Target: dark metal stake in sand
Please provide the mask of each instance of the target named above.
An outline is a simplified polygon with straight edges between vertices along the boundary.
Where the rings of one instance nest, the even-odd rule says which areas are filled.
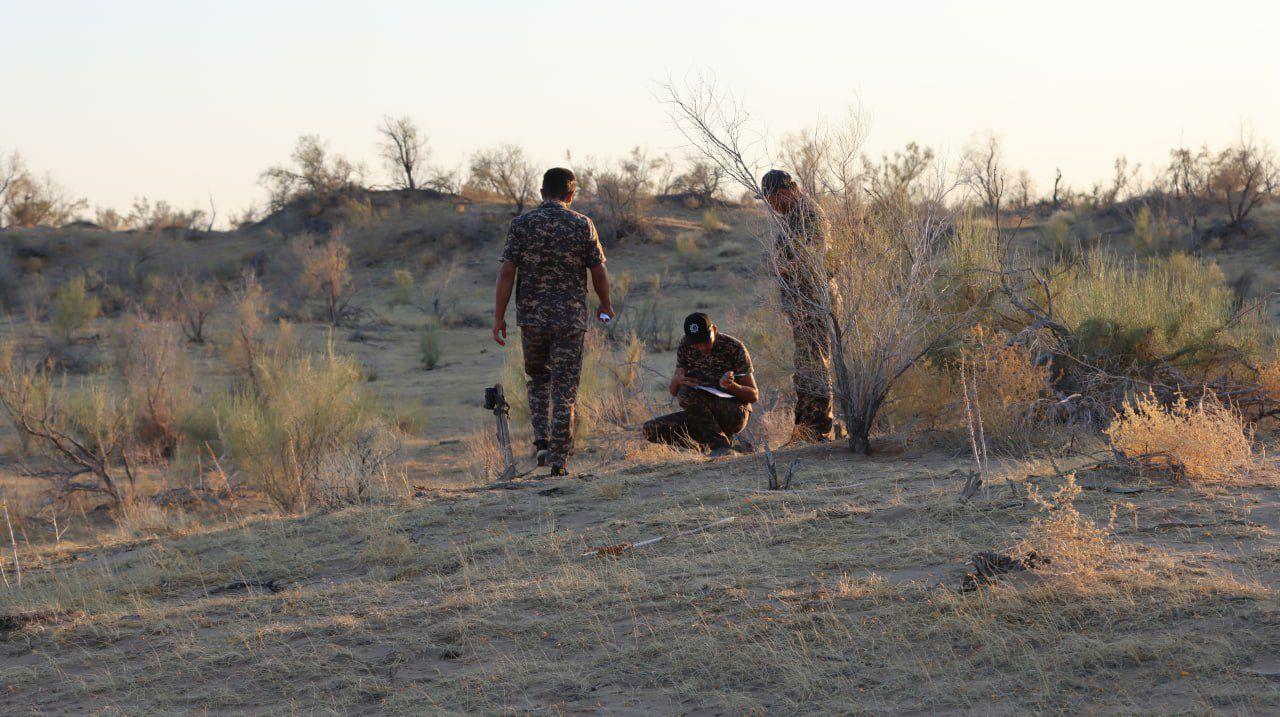
[[[506,402],[503,386],[499,383],[485,390],[485,409],[493,412],[496,419],[496,433],[497,441],[501,451],[504,464],[504,468],[498,482],[512,481],[517,475],[516,464],[511,444],[509,421],[510,405]]]

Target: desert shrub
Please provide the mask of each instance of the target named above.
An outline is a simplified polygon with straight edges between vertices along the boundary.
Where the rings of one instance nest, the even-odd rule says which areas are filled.
[[[182,338],[178,329],[170,324],[134,320],[126,323],[116,338],[115,354],[125,390],[135,415],[133,420],[134,442],[140,454],[152,459],[172,457],[177,445],[185,415],[193,409],[194,395],[182,348]]]
[[[705,253],[697,235],[692,233],[684,233],[676,237],[676,253],[684,270],[689,271],[703,268]]]
[[[200,282],[190,277],[183,277],[178,280],[175,287],[176,297],[175,311],[182,333],[190,343],[201,345],[206,342],[206,325],[210,316],[220,303],[216,285],[208,282]]]
[[[382,424],[374,424],[354,432],[349,442],[343,443],[324,455],[319,465],[314,492],[317,505],[323,508],[333,508],[353,504],[365,504],[390,496],[393,488],[390,461],[401,447],[400,435]]]
[[[1046,496],[1034,486],[1029,486],[1029,498],[1039,511],[1039,515],[1032,519],[1022,547],[1048,559],[1043,564],[1043,571],[1061,576],[1085,577],[1101,569],[1117,549],[1110,539],[1114,518],[1104,527],[1081,513],[1074,505],[1082,490],[1076,483],[1073,475],[1068,475],[1064,484],[1051,494]]]
[[[906,372],[892,393],[885,418],[895,429],[909,428],[967,436],[968,411],[981,421],[983,434],[1002,448],[1023,448],[1038,428],[1037,402],[1050,395],[1048,365],[1036,365],[1031,351],[1026,347],[1010,341],[1008,336],[977,326],[966,335],[953,354],[918,363]],[[967,385],[972,405],[966,406],[965,393]]]
[[[583,183],[598,218],[604,240],[609,244],[644,231],[648,220],[648,213],[653,197],[653,176],[661,164],[661,160],[651,160],[641,148],[635,147],[629,156],[612,164],[584,171]]]
[[[517,215],[523,212],[526,205],[534,200],[539,178],[538,170],[526,157],[522,148],[511,144],[505,144],[493,148],[477,151],[471,159],[469,185],[483,192],[487,192],[511,202]]]
[[[255,277],[249,272],[242,276],[240,285],[233,290],[231,297],[231,310],[229,335],[224,341],[226,360],[238,376],[246,379],[255,386],[259,383],[257,365],[258,358],[261,352],[262,334],[265,329],[268,309],[267,295]]]
[[[1151,393],[1134,397],[1121,409],[1105,432],[1113,448],[1127,460],[1144,467],[1162,470],[1191,481],[1208,483],[1230,481],[1253,464],[1253,438],[1242,417],[1210,396],[1193,403],[1180,396],[1170,405],[1164,405]]]
[[[419,361],[425,370],[433,370],[440,365],[441,355],[440,328],[435,321],[429,321],[421,328],[419,339]]]
[[[71,278],[55,293],[50,310],[50,322],[61,338],[69,342],[74,334],[86,326],[100,314],[100,300],[87,292],[86,285],[86,278],[82,273]]]
[[[713,208],[709,208],[703,211],[701,219],[701,228],[707,235],[723,233],[730,230],[730,226],[722,221],[717,211]]]
[[[478,483],[486,483],[499,476],[503,468],[503,459],[491,426],[480,425],[462,439],[467,472],[472,480]]]
[[[129,215],[124,220],[124,228],[146,231],[159,231],[168,229],[189,230],[200,228],[208,228],[209,220],[208,214],[201,209],[185,210],[178,210],[162,199],[153,205],[147,197],[141,197],[135,199]],[[112,219],[115,217],[106,216],[105,219]]]
[[[972,312],[989,306],[998,299],[1002,266],[1001,249],[997,232],[988,224],[979,222],[971,216],[961,217],[946,243],[942,259],[944,281],[951,286],[950,290],[941,293],[949,302],[948,310],[955,312]]]
[[[127,397],[103,382],[82,379],[72,385],[65,376],[56,380],[49,363],[26,363],[9,344],[0,348],[0,405],[25,445],[42,455],[54,467],[46,475],[55,494],[64,497],[75,492],[102,492],[116,502],[123,497],[122,478],[132,483],[130,431],[132,412]]]
[[[295,278],[295,286],[302,298],[322,301],[325,319],[331,324],[336,326],[348,316],[352,279],[349,268],[350,249],[339,234],[335,234],[322,244],[310,235],[301,235],[291,243],[291,250],[298,264],[298,272]]]
[[[19,166],[15,175],[8,182],[6,190],[0,196],[0,226],[15,227],[62,226],[73,220],[78,213],[87,207],[87,202],[82,198],[75,198],[49,175],[41,179],[26,170],[25,166]]]
[[[306,509],[314,503],[323,466],[336,455],[349,448],[361,433],[386,423],[364,386],[358,365],[348,358],[337,356],[331,349],[322,355],[291,356],[270,367],[260,365],[258,389],[243,388],[233,391],[219,411],[222,444],[241,472],[282,510]]]
[[[1051,215],[1045,226],[1045,231],[1048,247],[1055,258],[1066,259],[1075,256],[1079,250],[1079,245],[1072,235],[1071,230],[1074,219],[1072,214],[1064,210],[1060,210]]]
[[[363,178],[363,169],[339,155],[330,155],[327,145],[316,136],[304,136],[299,139],[291,157],[292,166],[279,165],[262,172],[259,182],[268,189],[270,210],[277,211],[296,200],[322,204],[341,194],[358,188]]]
[[[1168,220],[1167,212],[1162,210],[1158,213],[1153,212],[1149,206],[1143,205],[1135,216],[1131,238],[1131,243],[1135,254],[1142,256],[1158,256],[1166,254],[1173,248],[1174,236]]]
[[[393,269],[392,280],[392,294],[388,302],[390,308],[412,304],[414,300],[413,294],[414,280],[412,272],[404,268]]]
[[[1099,249],[1086,254],[1081,261],[1059,272],[1053,290],[1058,318],[1073,332],[1072,347],[1079,355],[1114,365],[1142,362],[1194,349],[1197,344],[1222,337],[1220,331],[1232,316],[1235,296],[1226,284],[1224,274],[1216,264],[1181,254],[1140,262],[1125,261]]]

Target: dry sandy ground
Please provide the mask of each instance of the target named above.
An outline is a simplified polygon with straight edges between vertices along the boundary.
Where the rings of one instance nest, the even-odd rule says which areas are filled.
[[[1280,577],[1280,495],[1267,468],[1237,484],[1209,492],[1156,480],[1095,471],[1077,474],[1087,489],[1076,502],[1090,524],[1105,525],[1105,548],[1073,563],[1070,540],[1053,543],[1034,522],[1040,510],[1026,499],[1028,483],[1049,491],[1067,480],[1044,463],[1008,463],[987,493],[969,505],[958,505],[960,460],[928,451],[861,459],[829,446],[780,454],[801,461],[797,491],[764,492],[761,455],[713,461],[643,450],[626,466],[598,454],[588,473],[511,490],[425,490],[409,501],[284,520],[249,519],[214,532],[81,549],[50,550],[27,568],[21,592],[8,592],[2,612],[52,611],[0,632],[0,711],[7,714],[293,713],[392,714],[455,713],[649,714],[836,713],[1273,713],[1280,709],[1280,603],[1276,591]],[[965,594],[958,589],[970,555],[1019,543],[1063,550],[1050,565]],[[609,557],[584,557],[589,548],[673,533],[730,517],[735,521]]]
[[[854,457],[831,445],[785,452],[779,461],[801,460],[797,491],[765,492],[761,455],[709,462],[638,445],[633,433],[593,437],[574,477],[511,490],[472,490],[466,434],[486,423],[477,401],[508,361],[478,326],[444,328],[443,367],[427,372],[416,366],[421,312],[386,307],[392,264],[357,271],[364,298],[385,319],[357,341],[345,331],[334,338],[369,369],[372,388],[418,422],[403,454],[409,497],[302,517],[271,518],[252,505],[229,504],[204,524],[137,538],[122,531],[28,551],[21,589],[0,590],[0,714],[288,714],[1199,713],[1280,713],[1279,490],[1269,463],[1229,487],[1198,488],[1150,477],[1079,471],[1081,522],[1062,509],[1047,515],[1028,495],[1029,485],[1051,494],[1085,458],[1005,462],[979,500],[958,505],[964,454],[899,444],[873,458]],[[750,312],[762,310],[750,277],[756,250],[742,217],[726,217],[736,226],[679,255],[674,237],[697,231],[697,216],[667,221],[665,241],[610,251],[611,272],[631,279],[633,306],[641,306],[653,276],[665,274],[657,310],[674,322],[690,309],[706,307],[728,332],[742,336]],[[968,593],[959,590],[969,557],[982,550],[1041,549],[1052,563]],[[492,258],[482,253],[465,259],[458,288],[464,311],[485,316],[491,292]],[[765,391],[786,390],[786,353],[760,338],[749,340]],[[1222,257],[1224,265],[1258,267],[1264,290],[1275,286],[1275,258],[1263,248],[1240,248]],[[587,549],[673,534],[732,517],[732,522],[609,557],[584,557]],[[644,382],[655,396],[671,361],[669,351],[647,355]],[[319,346],[328,333],[312,325],[305,330]]]

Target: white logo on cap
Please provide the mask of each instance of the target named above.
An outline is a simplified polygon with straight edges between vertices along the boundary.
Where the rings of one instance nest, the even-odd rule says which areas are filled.
[[[691,333],[695,334],[699,332],[699,326],[696,324],[691,324],[689,328],[690,333]]]

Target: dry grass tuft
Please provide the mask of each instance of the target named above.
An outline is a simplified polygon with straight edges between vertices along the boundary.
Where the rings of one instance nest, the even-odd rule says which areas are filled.
[[[1098,571],[1112,556],[1113,545],[1109,539],[1111,525],[1103,527],[1080,513],[1075,504],[1082,491],[1072,475],[1068,475],[1065,483],[1050,495],[1044,495],[1034,486],[1029,486],[1029,498],[1042,514],[1031,520],[1027,547],[1048,558],[1047,571],[1057,575],[1083,576]]]
[[[1151,393],[1133,398],[1121,411],[1105,432],[1113,447],[1128,460],[1144,467],[1167,471],[1194,482],[1216,483],[1230,481],[1253,465],[1254,458],[1252,435],[1243,418],[1229,408],[1208,397],[1191,405],[1183,396],[1167,408]]]

